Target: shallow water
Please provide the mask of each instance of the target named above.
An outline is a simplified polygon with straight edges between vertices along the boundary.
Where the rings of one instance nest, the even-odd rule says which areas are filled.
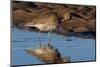
[[[93,39],[80,38],[72,36],[68,36],[58,35],[53,33],[51,37],[51,40],[53,47],[57,48],[60,52],[62,56],[67,57],[65,56],[69,56],[71,58],[71,62],[84,61],[91,61],[95,60],[95,40]],[[35,64],[44,64],[44,62],[42,62],[35,57],[32,56],[25,52],[24,49],[34,49],[38,47],[39,47],[38,37],[38,33],[36,32],[29,31],[25,30],[21,30],[14,28],[12,30],[12,65],[20,65]],[[41,36],[42,44],[46,44],[44,45],[43,46],[47,45],[48,39],[48,34],[46,33],[41,33]],[[73,41],[68,41],[71,40]]]

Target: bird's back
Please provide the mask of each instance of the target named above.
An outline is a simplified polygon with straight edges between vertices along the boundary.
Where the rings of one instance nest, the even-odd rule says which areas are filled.
[[[54,13],[50,12],[46,13],[43,13],[39,15],[30,22],[27,23],[26,26],[33,26],[37,24],[56,24],[58,21],[57,17]]]

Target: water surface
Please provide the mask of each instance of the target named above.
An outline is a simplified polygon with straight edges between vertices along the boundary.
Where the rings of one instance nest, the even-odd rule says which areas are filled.
[[[68,36],[58,35],[54,33],[53,33],[51,37],[51,39],[53,47],[57,48],[60,52],[62,56],[66,57],[67,56],[71,57],[71,62],[82,61],[91,61],[95,60],[95,41],[96,40],[92,39],[81,38],[73,36]],[[32,56],[25,52],[24,49],[34,49],[38,47],[39,47],[38,36],[38,32],[34,32],[26,30],[20,30],[16,28],[13,28],[12,31],[12,65],[20,65],[35,64],[44,64],[44,62],[42,62],[35,57]],[[48,34],[46,33],[41,33],[41,36],[42,44],[44,44],[43,46],[47,45],[48,41]],[[69,41],[70,40],[72,41]]]

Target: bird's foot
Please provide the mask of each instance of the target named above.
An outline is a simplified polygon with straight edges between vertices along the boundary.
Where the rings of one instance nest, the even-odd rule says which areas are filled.
[[[51,48],[53,48],[51,44],[52,43],[48,43],[48,47]]]
[[[42,46],[41,42],[39,45],[40,49]]]

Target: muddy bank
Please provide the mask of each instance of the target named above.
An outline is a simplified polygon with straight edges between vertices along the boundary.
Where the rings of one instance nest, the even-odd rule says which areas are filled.
[[[60,28],[55,30],[54,32],[59,33],[57,34],[69,35],[73,35],[83,37],[93,37],[93,38],[95,37],[96,29],[96,8],[95,6],[91,6],[77,5],[71,5],[67,4],[69,5],[63,4],[56,4],[40,3],[25,2],[21,2],[15,1],[17,2],[13,2],[12,7],[13,7],[12,10],[13,10],[12,13],[12,25],[17,26],[15,27],[26,29],[23,25],[28,22],[31,22],[32,20],[33,19],[42,13],[49,12],[53,12],[58,15],[57,16],[57,17],[61,27]],[[35,29],[36,30],[35,28],[27,28],[33,30]]]

